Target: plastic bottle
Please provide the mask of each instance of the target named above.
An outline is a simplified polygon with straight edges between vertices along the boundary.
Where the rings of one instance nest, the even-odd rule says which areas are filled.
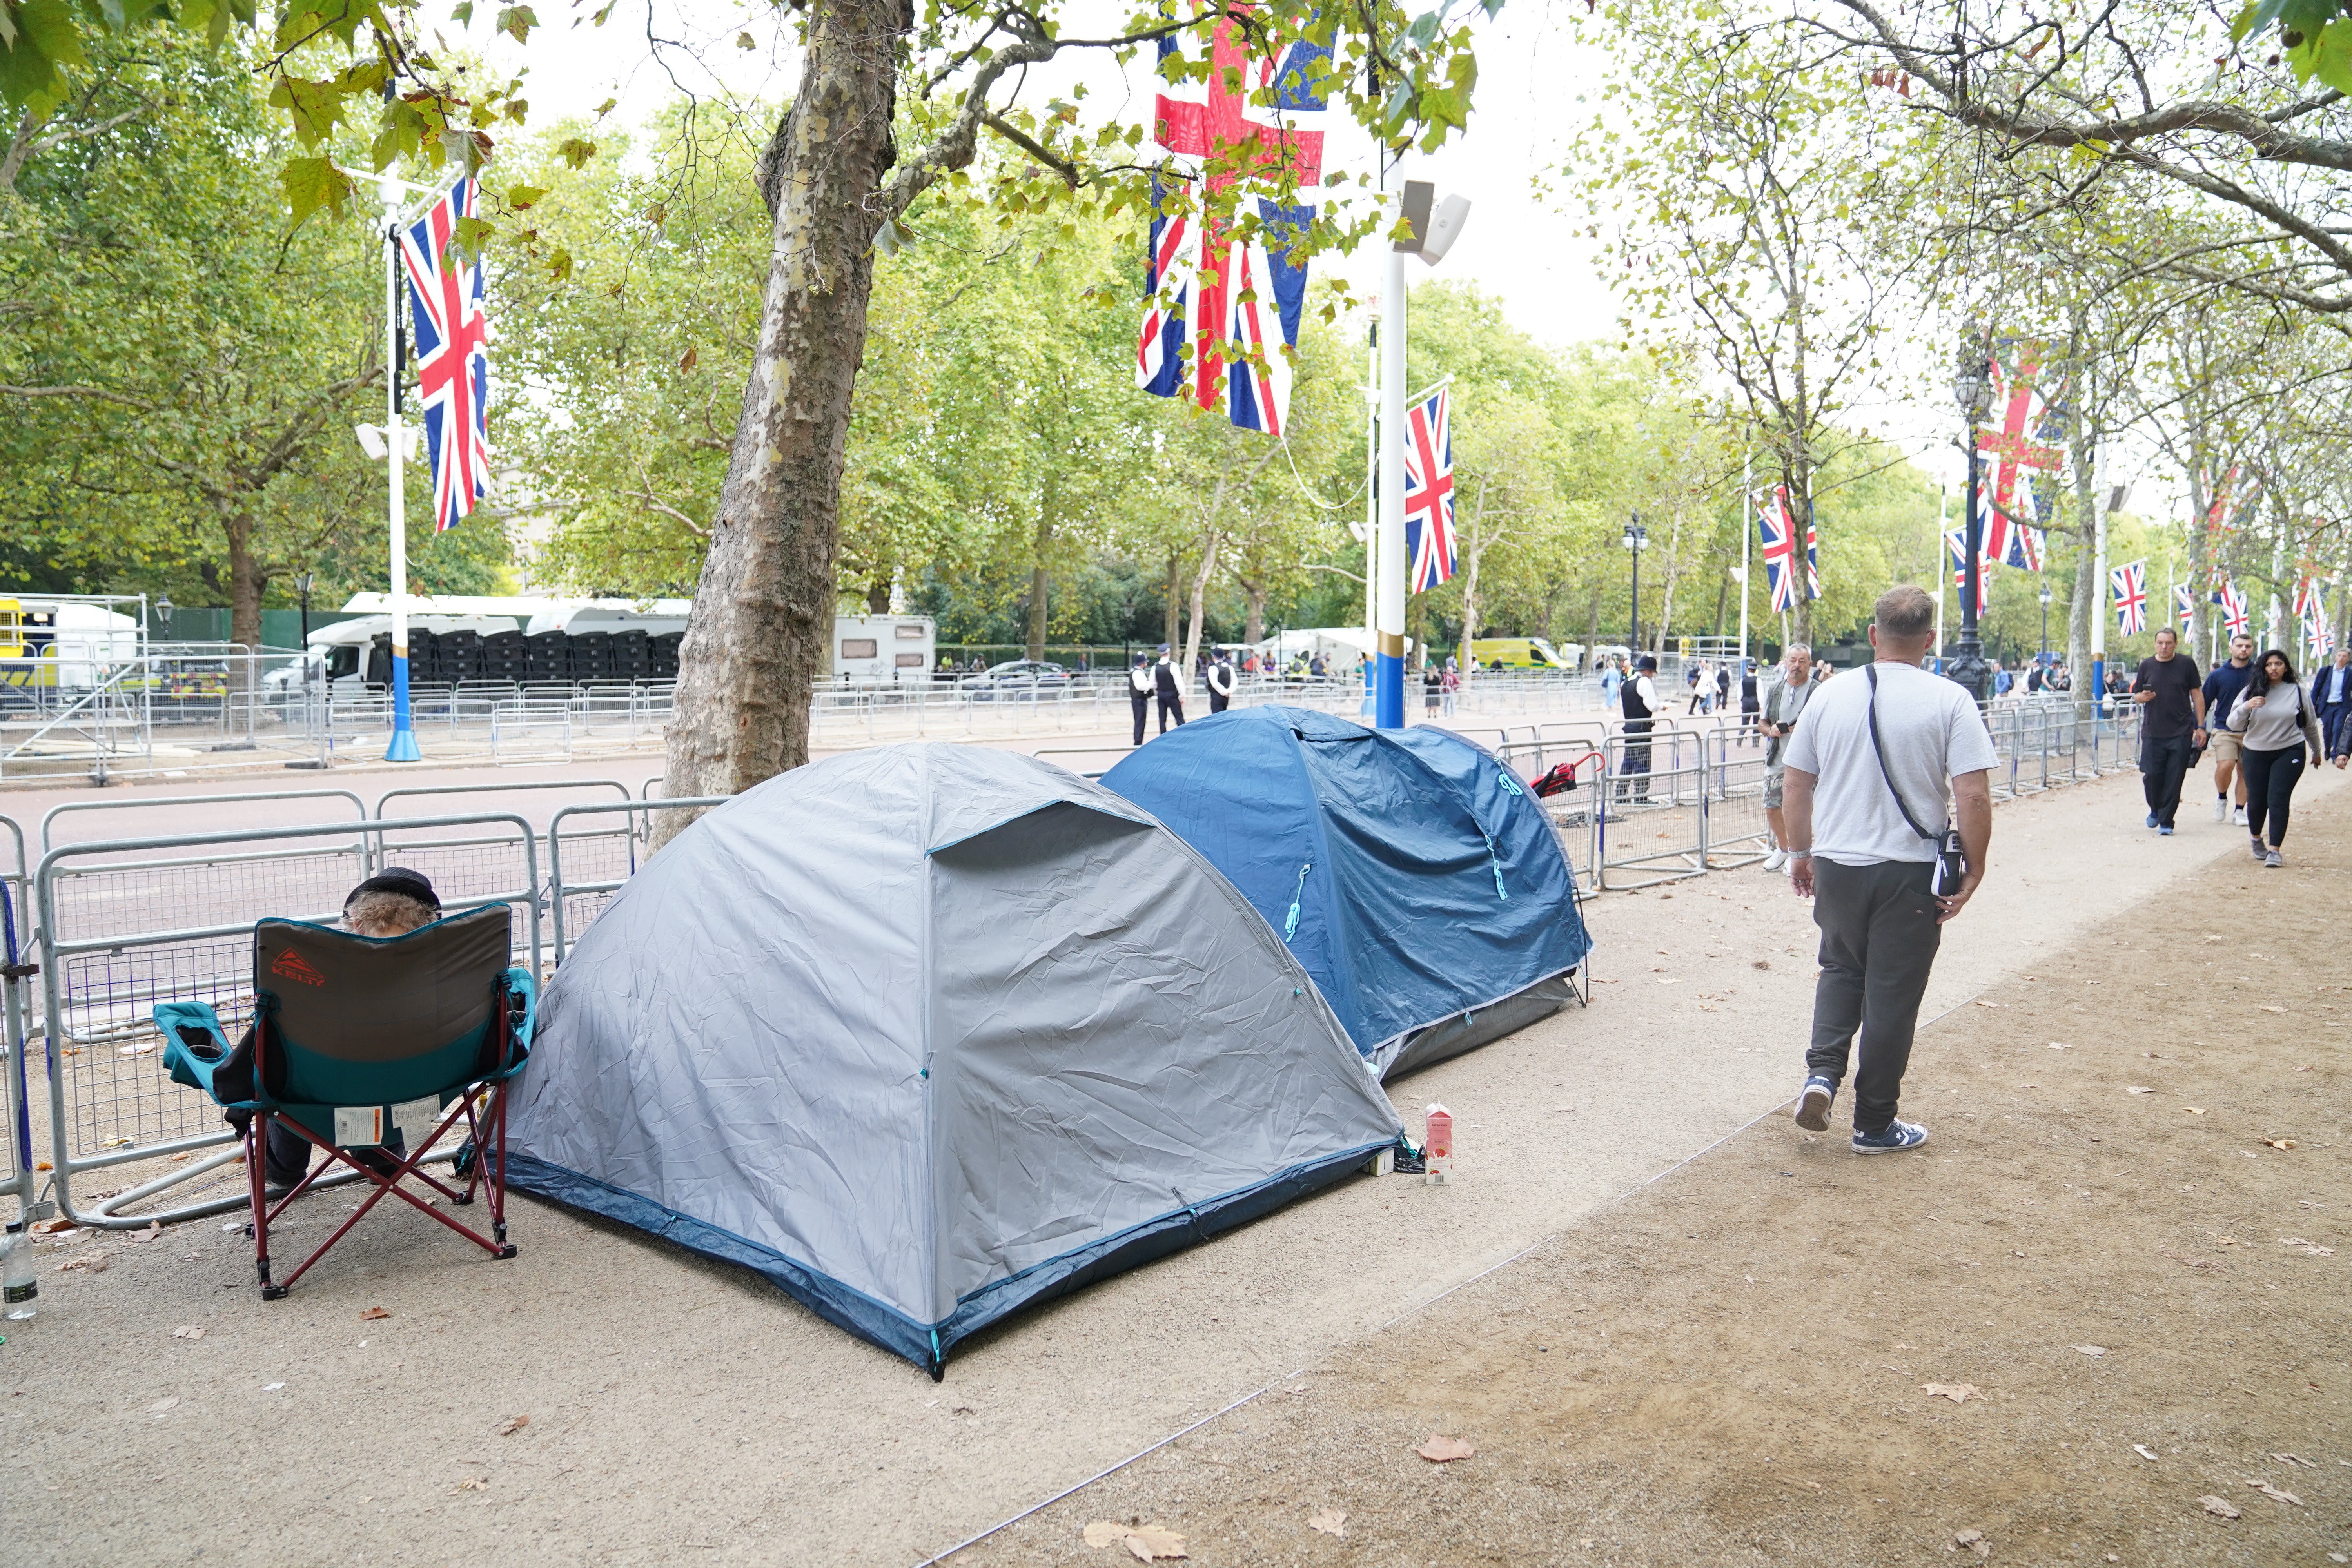
[[[3,1257],[0,1257],[0,1310],[7,1321],[17,1321],[34,1319],[37,1310],[37,1285],[32,1251],[32,1239],[20,1220],[8,1225]]]
[[[1450,1183],[1453,1154],[1453,1120],[1449,1111],[1441,1104],[1433,1102],[1424,1109],[1424,1155],[1426,1165],[1424,1180],[1427,1184],[1446,1184]]]

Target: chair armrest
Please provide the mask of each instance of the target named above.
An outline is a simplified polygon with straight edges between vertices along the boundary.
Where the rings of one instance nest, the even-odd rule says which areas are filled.
[[[213,1076],[232,1052],[213,1006],[202,1001],[158,1003],[151,1014],[166,1042],[163,1061],[173,1081],[198,1089],[217,1100]],[[184,1030],[202,1037],[193,1044]]]
[[[510,1059],[506,1067],[484,1079],[486,1082],[502,1081],[516,1075],[527,1063],[535,1027],[538,987],[527,970],[512,966],[506,973],[505,981],[509,994],[522,998],[523,1015],[514,1030],[514,1047]]]

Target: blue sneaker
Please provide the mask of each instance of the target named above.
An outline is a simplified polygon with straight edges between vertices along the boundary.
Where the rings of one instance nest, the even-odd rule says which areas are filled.
[[[1835,1081],[1826,1076],[1818,1074],[1808,1077],[1801,1089],[1795,1116],[1796,1124],[1801,1128],[1812,1132],[1826,1131],[1828,1124],[1827,1119],[1838,1087]]]
[[[2146,817],[2146,826],[2153,828],[2158,826],[2157,815],[2150,811]]]
[[[1907,1150],[1924,1145],[1927,1139],[1927,1131],[1923,1126],[1906,1122],[1898,1119],[1891,1121],[1884,1131],[1875,1134],[1867,1134],[1856,1130],[1852,1142],[1853,1152],[1859,1154],[1873,1154]]]
[[[2173,836],[2175,830],[2173,826],[2168,825],[2158,826],[2158,832],[2159,836]]]

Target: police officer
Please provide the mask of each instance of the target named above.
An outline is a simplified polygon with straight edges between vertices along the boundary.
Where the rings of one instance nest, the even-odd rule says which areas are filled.
[[[1623,719],[1624,742],[1622,773],[1633,779],[1636,801],[1649,801],[1654,719],[1660,704],[1654,679],[1659,666],[1655,656],[1644,653],[1636,660],[1634,675],[1622,682],[1619,693]],[[1626,784],[1621,782],[1618,797],[1623,799]]]
[[[1219,649],[1206,673],[1212,715],[1222,712],[1228,709],[1234,684],[1234,674],[1228,653]]]
[[[1139,746],[1142,743],[1150,700],[1154,689],[1154,679],[1144,655],[1138,653],[1129,674],[1129,691],[1133,725],[1133,744]]]
[[[1160,733],[1164,734],[1168,730],[1170,713],[1173,712],[1176,725],[1181,728],[1185,721],[1182,708],[1183,681],[1167,644],[1160,647],[1160,659],[1150,673],[1157,697]],[[1140,744],[1140,721],[1139,716],[1138,743]]]

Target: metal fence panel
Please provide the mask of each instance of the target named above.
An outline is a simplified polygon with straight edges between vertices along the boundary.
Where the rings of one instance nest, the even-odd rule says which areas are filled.
[[[1706,874],[1707,770],[1699,732],[1662,728],[1645,734],[1612,734],[1604,749],[1606,771],[1596,822],[1597,886],[1605,890],[1623,890]]]
[[[570,947],[641,864],[640,846],[648,840],[655,813],[669,810],[698,810],[726,804],[732,796],[700,796],[598,803],[563,807],[550,821],[546,839],[553,963],[559,967]],[[583,831],[565,832],[566,821],[589,816],[620,816],[619,826],[600,826]]]
[[[215,1174],[236,1159],[229,1132],[209,1099],[168,1079],[151,1009],[163,1000],[208,1001],[233,1038],[251,1022],[253,922],[269,915],[332,921],[352,885],[385,865],[411,866],[429,875],[450,912],[500,901],[520,908],[515,958],[538,973],[541,949],[536,834],[525,818],[503,812],[378,822],[336,823],[63,845],[46,853],[34,877],[47,1031],[50,1123],[57,1195],[68,1218],[119,1228],[237,1208],[247,1201],[244,1181]],[[127,1191],[76,1198],[73,1178],[100,1169],[183,1157],[181,1169],[161,1166]],[[123,1212],[180,1186],[208,1181],[221,1190],[178,1194],[182,1205],[133,1215]]]
[[[0,1190],[16,1194],[20,1212],[33,1198],[26,1065],[25,1059],[26,974],[21,972],[28,931],[26,920],[25,838],[21,826],[10,817],[0,816],[1,842],[11,858],[0,867],[0,960],[5,963],[0,973],[0,1072],[5,1072],[5,1091],[0,1091],[0,1133],[5,1137],[0,1150]]]

